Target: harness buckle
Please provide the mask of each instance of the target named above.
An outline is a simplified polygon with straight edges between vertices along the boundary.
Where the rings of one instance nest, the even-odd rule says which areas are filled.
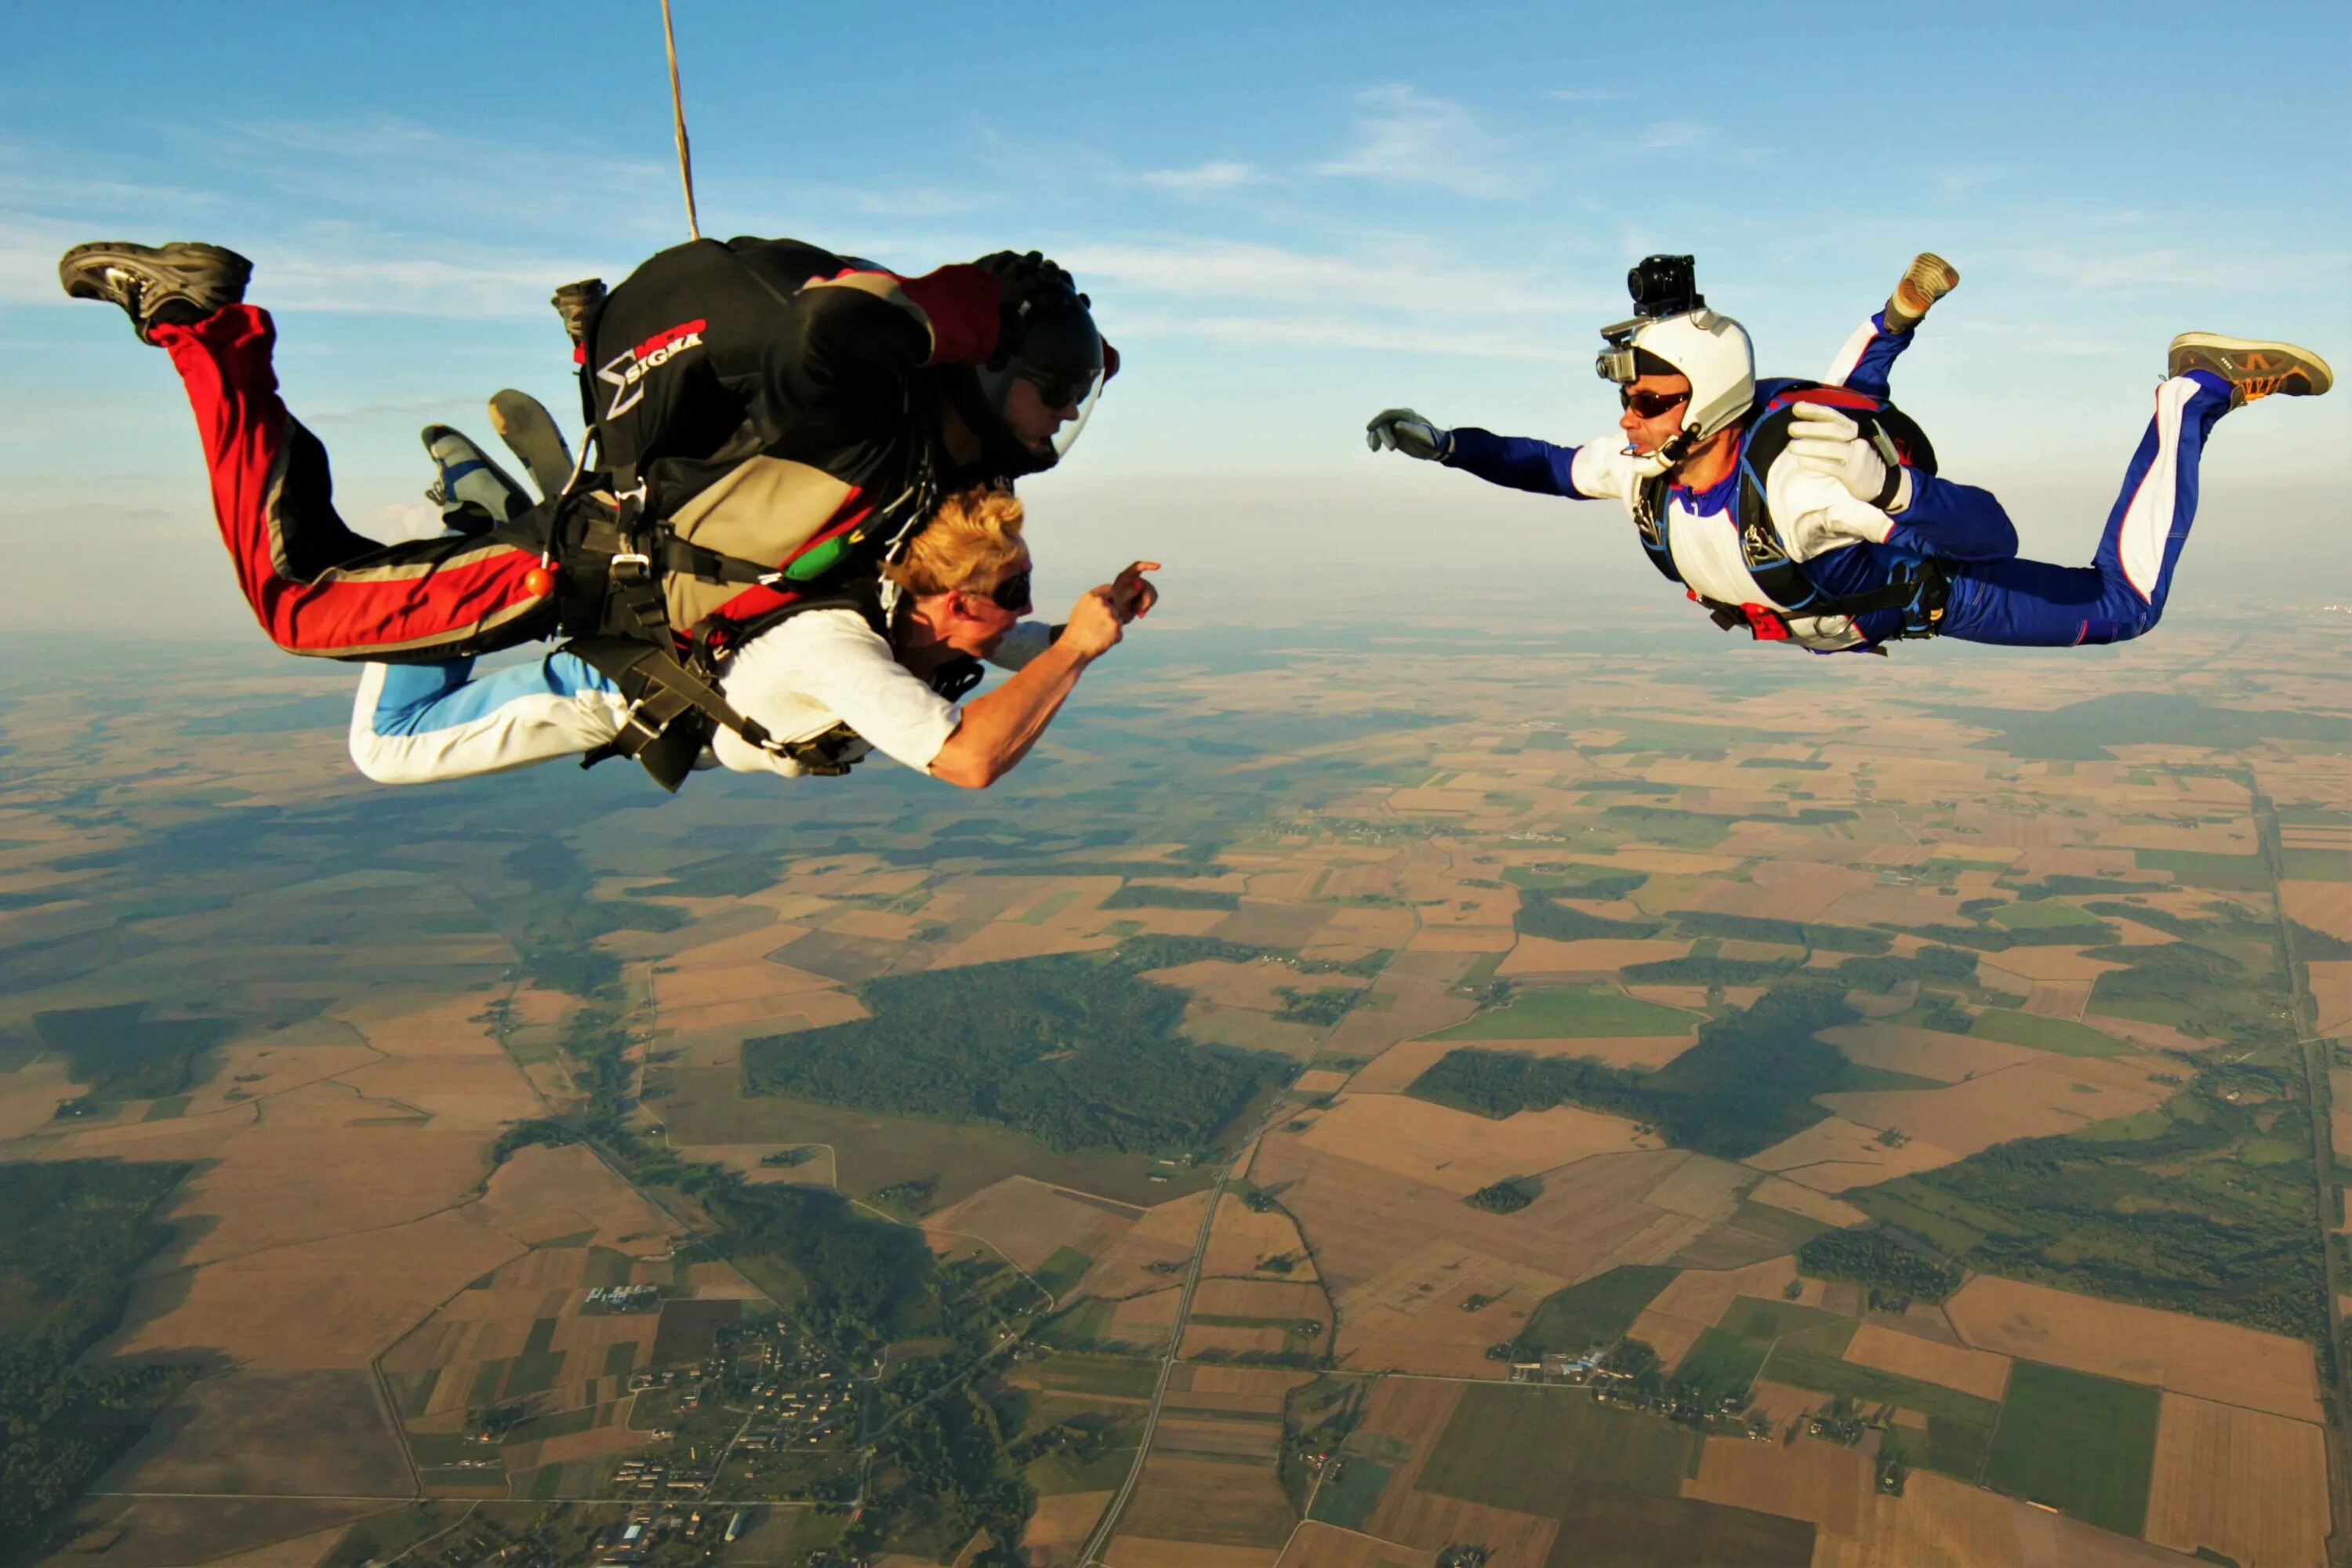
[[[615,553],[609,558],[608,570],[614,575],[622,575],[625,567],[629,580],[637,580],[650,573],[652,563],[650,556],[641,552],[625,552]]]

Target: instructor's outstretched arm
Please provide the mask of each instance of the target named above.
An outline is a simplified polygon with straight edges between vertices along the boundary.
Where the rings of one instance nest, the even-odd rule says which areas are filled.
[[[1113,582],[1090,590],[1078,600],[1055,641],[997,689],[964,705],[958,728],[929,765],[932,776],[964,788],[987,788],[1020,763],[1067,700],[1087,667],[1121,641],[1127,625],[1147,614],[1157,599],[1157,590],[1142,574],[1160,569],[1157,563],[1137,562],[1122,571]]]

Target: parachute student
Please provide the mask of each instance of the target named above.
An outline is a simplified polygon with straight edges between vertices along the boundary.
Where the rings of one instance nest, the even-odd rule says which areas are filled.
[[[1157,601],[1143,562],[1082,596],[1060,629],[1020,618],[1030,606],[1030,556],[1022,538],[1023,502],[1003,489],[978,488],[950,495],[908,536],[903,554],[883,570],[899,592],[888,612],[872,590],[798,602],[745,641],[725,666],[719,684],[726,700],[765,730],[771,742],[755,746],[727,726],[713,732],[708,759],[732,770],[796,775],[840,775],[874,751],[959,786],[985,789],[1021,761],[1068,698],[1087,668],[1122,639],[1123,630]],[[574,653],[558,650],[538,660],[477,676],[471,659],[365,667],[350,730],[351,754],[362,773],[378,782],[402,784],[470,776],[612,749],[635,721],[634,705],[619,683]],[[1006,683],[961,707],[954,700],[981,678],[981,659],[1017,671]]]
[[[740,718],[717,694],[717,671],[732,649],[810,595],[866,580],[948,491],[1052,467],[1071,447],[1115,363],[1068,274],[1037,254],[1003,253],[908,279],[787,240],[698,241],[658,255],[611,293],[578,288],[558,297],[580,348],[583,402],[594,424],[601,466],[544,505],[437,539],[385,546],[351,531],[334,511],[325,450],[279,401],[270,361],[276,331],[267,312],[243,302],[251,263],[218,246],[101,243],[74,247],[59,263],[67,293],[121,305],[143,340],[166,349],[188,390],[211,471],[216,518],[247,600],[273,641],[295,653],[396,662],[465,658],[552,636],[623,688],[639,720],[615,746],[673,788],[714,728]]]
[[[2317,395],[2330,389],[2332,371],[2315,353],[2291,344],[2189,332],[2174,339],[2150,426],[2131,461],[2091,566],[2078,568],[2016,558],[2016,530],[1992,493],[1937,477],[1926,436],[1890,402],[1888,374],[1933,302],[1959,280],[1947,262],[1921,255],[1889,300],[1848,342],[1825,382],[1756,379],[1748,336],[1738,322],[1706,307],[1686,257],[1649,257],[1629,274],[1636,316],[1604,330],[1599,373],[1620,387],[1622,439],[1569,447],[1466,427],[1444,429],[1409,409],[1386,410],[1368,425],[1370,446],[1462,468],[1499,486],[1572,499],[1620,498],[1652,563],[1726,627],[1822,652],[1882,652],[1891,640],[1940,636],[1989,644],[2054,647],[2126,641],[2157,625],[2196,509],[2200,450],[2215,422],[2227,411],[2269,395]]]

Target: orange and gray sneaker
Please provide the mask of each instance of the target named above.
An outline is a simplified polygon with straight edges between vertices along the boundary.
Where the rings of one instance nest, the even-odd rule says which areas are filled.
[[[1885,327],[1890,332],[1904,332],[1916,329],[1936,301],[1957,287],[1960,276],[1950,264],[1933,253],[1921,253],[1916,257],[1886,303],[1884,314]]]
[[[2168,357],[2168,377],[2177,377],[2191,371],[2204,371],[2228,381],[2232,408],[2270,395],[2311,396],[2325,395],[2333,385],[2332,369],[2314,352],[2284,342],[2238,339],[2210,332],[2185,332],[2172,340]]]

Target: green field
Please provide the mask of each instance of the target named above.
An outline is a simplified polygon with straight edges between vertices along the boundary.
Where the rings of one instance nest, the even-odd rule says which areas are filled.
[[[1629,996],[1612,985],[1524,992],[1513,997],[1507,1004],[1425,1037],[1443,1041],[1676,1036],[1689,1033],[1700,1021],[1696,1016]]]
[[[1687,1385],[1698,1388],[1705,1399],[1744,1398],[1772,1349],[1770,1342],[1749,1339],[1718,1327],[1706,1328],[1675,1371],[1672,1381],[1677,1386]]]
[[[2005,1409],[1984,1474],[1985,1484],[2032,1501],[2054,1506],[2103,1528],[2136,1536],[2145,1521],[2160,1398],[2158,1389],[2021,1360],[2012,1368]]]
[[[1761,1373],[1771,1381],[1849,1398],[1865,1411],[1880,1405],[1895,1405],[1927,1414],[1930,1424],[1926,1455],[1918,1461],[1926,1468],[1975,1482],[2002,1412],[2000,1404],[1927,1383],[1847,1363],[1839,1353],[1784,1342],[1775,1347]]]
[[[1419,1489],[1508,1510],[1556,1517],[1564,1499],[1587,1489],[1602,1488],[1659,1498],[1675,1498],[1697,1460],[1700,1440],[1696,1433],[1651,1416],[1600,1405],[1582,1389],[1485,1384],[1468,1386],[1417,1480]]]
[[[1391,1468],[1372,1459],[1349,1454],[1344,1458],[1338,1480],[1327,1479],[1316,1493],[1311,1518],[1350,1531],[1361,1531],[1374,1510],[1391,1475]]]
[[[2101,921],[2071,904],[2056,899],[2015,901],[1991,912],[1990,918],[1994,924],[2011,931],[2082,927],[2094,933],[2104,928]]]
[[[1846,1320],[1836,1314],[1790,1301],[1738,1296],[1719,1321],[1722,1329],[1734,1334],[1753,1339],[1771,1341]]]
[[[1985,1010],[1978,1016],[1971,1033],[1983,1037],[2066,1056],[2100,1057],[2128,1053],[2135,1048],[2128,1044],[2074,1020],[1996,1008]]]
[[[2281,852],[2282,876],[2287,880],[2352,880],[2352,853],[2336,849],[2288,847]]]
[[[1042,1379],[1047,1392],[1087,1395],[1149,1399],[1157,1385],[1160,1369],[1154,1363],[1125,1358],[1061,1354],[1051,1359],[1042,1370]]]
[[[2263,890],[2272,886],[2269,871],[2261,855],[2232,855],[2194,851],[2138,849],[2133,852],[2137,869],[2164,871],[2186,886],[2221,890]]]
[[[1623,1265],[1553,1294],[1539,1304],[1517,1340],[1520,1355],[1533,1357],[1552,1353],[1574,1354],[1620,1338],[1678,1271],[1666,1266]]]
[[[1084,1276],[1093,1260],[1088,1255],[1076,1248],[1064,1247],[1058,1248],[1033,1271],[1032,1277],[1039,1287],[1058,1300]]]

